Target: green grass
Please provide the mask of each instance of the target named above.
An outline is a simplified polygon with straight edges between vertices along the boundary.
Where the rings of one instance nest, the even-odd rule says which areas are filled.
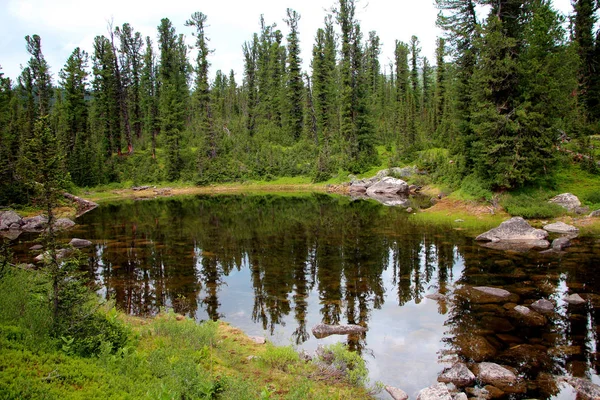
[[[107,319],[117,317],[126,327],[130,337],[127,344],[115,350],[110,342],[102,343],[95,356],[82,357],[72,351],[73,339],[53,338],[47,283],[41,272],[12,269],[0,279],[0,398],[7,399],[259,399],[364,399],[371,398],[364,387],[337,377],[323,377],[317,364],[303,361],[291,346],[256,345],[239,330],[223,323],[209,321],[201,324],[172,312],[163,313],[152,319],[129,317],[122,314],[107,315]],[[346,354],[342,352],[340,357],[362,359],[357,354]]]

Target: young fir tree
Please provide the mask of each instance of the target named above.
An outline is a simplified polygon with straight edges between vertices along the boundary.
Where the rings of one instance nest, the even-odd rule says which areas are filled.
[[[128,113],[135,136],[138,140],[141,138],[142,130],[142,113],[140,101],[141,92],[141,75],[143,67],[143,56],[142,54],[144,43],[142,36],[140,32],[134,32],[133,28],[130,24],[124,23],[121,28],[117,27],[115,32],[120,41],[119,54],[121,69],[121,74]]]
[[[146,37],[146,46],[143,58],[143,65],[140,78],[140,111],[142,124],[142,134],[144,138],[151,137],[151,146],[152,158],[156,159],[156,140],[160,127],[158,116],[158,93],[157,70],[155,55],[153,49],[153,44],[150,37]]]
[[[88,129],[88,105],[86,99],[88,94],[87,81],[88,54],[77,47],[68,59],[63,69],[59,72],[60,82],[64,98],[63,106],[66,123],[63,144],[66,150],[67,166],[74,183],[79,186],[90,186],[96,183],[93,172],[95,155]]]
[[[256,118],[258,98],[257,79],[257,68],[258,46],[258,35],[254,34],[253,41],[245,42],[243,46],[244,62],[244,89],[246,100],[245,108],[246,120],[246,126],[249,136],[253,136],[256,131]]]
[[[159,95],[159,115],[161,130],[164,140],[166,155],[166,176],[168,180],[175,180],[179,178],[182,167],[182,161],[180,153],[180,144],[185,122],[186,105],[188,94],[187,79],[188,75],[186,53],[187,48],[181,35],[177,36],[170,20],[164,17],[158,28],[159,38],[160,60],[158,69]]]
[[[303,102],[304,96],[304,89],[301,70],[300,46],[299,41],[298,23],[300,19],[300,15],[292,9],[288,8],[286,22],[290,31],[287,37],[287,89],[288,95],[289,117],[288,121],[289,125],[289,130],[294,140],[298,140],[303,130],[304,110]]]

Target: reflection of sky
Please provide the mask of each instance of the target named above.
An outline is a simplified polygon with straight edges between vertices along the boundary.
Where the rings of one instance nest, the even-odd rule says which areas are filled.
[[[412,301],[398,307],[398,289],[394,282],[393,269],[389,266],[381,275],[385,286],[385,302],[380,310],[372,310],[368,324],[369,329],[366,339],[366,350],[362,353],[368,364],[371,382],[378,381],[401,388],[414,398],[419,390],[435,383],[444,366],[438,363],[439,352],[443,347],[441,340],[444,336],[446,316],[439,313],[437,302],[423,298],[419,304]],[[262,323],[252,321],[254,298],[251,274],[246,256],[239,271],[235,269],[228,275],[223,277],[223,284],[219,286],[219,313],[223,316],[223,320],[243,330],[246,334],[264,336],[276,344],[283,345],[293,344],[292,336],[298,325],[292,309],[276,327],[272,336],[262,329]],[[321,323],[319,295],[317,284],[307,296],[306,328],[309,333],[315,324]],[[310,339],[297,348],[306,350],[310,354],[314,352],[318,345],[324,345],[346,341],[346,336],[334,335],[318,340],[311,335]],[[453,267],[448,285],[461,276],[463,265],[462,259],[459,258]],[[437,292],[438,283],[434,273],[434,277],[430,282],[423,295]],[[197,320],[204,320],[209,318],[204,307],[199,307],[195,315]],[[204,289],[198,295],[199,301],[207,295]],[[292,301],[293,292],[287,296]],[[197,265],[202,265],[200,256]],[[342,324],[344,319],[342,309]]]

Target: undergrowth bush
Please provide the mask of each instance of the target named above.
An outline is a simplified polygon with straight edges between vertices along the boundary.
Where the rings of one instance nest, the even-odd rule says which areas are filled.
[[[280,370],[284,371],[288,370],[289,366],[299,361],[299,355],[291,345],[287,346],[276,346],[270,343],[267,343],[265,352],[261,357],[264,363],[268,365],[272,368],[280,369]]]
[[[344,344],[340,343],[336,343],[331,345],[325,346],[319,357],[319,361],[332,365],[335,369],[343,373],[350,384],[357,386],[365,386],[368,382],[368,371],[365,362],[359,354],[348,350]]]
[[[513,216],[520,216],[527,219],[536,218],[551,218],[556,217],[564,213],[564,209],[557,204],[551,203],[544,199],[539,197],[526,194],[514,194],[505,196],[500,202],[501,204],[508,213]]]

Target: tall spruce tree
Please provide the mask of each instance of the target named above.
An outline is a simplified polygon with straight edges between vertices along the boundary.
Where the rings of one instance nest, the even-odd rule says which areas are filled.
[[[301,65],[302,61],[300,55],[300,50],[298,24],[301,15],[289,8],[286,10],[287,16],[286,22],[290,30],[287,39],[287,83],[289,114],[289,129],[292,136],[295,140],[298,140],[303,130],[304,110],[303,103],[304,93],[304,89],[301,70]]]

